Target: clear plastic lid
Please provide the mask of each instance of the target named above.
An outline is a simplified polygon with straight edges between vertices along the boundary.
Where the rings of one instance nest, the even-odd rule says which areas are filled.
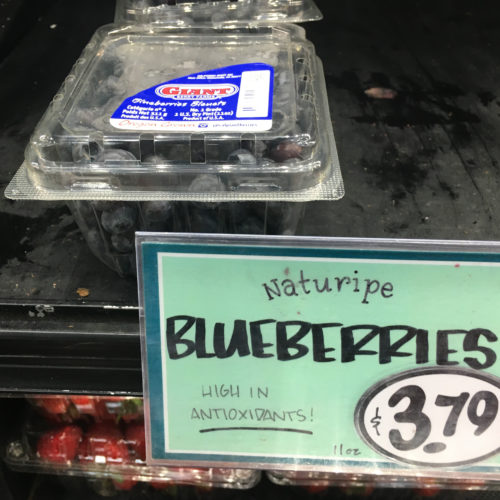
[[[302,28],[292,25],[251,29],[175,28],[135,26],[119,28],[111,24],[98,30],[38,125],[27,149],[25,163],[6,191],[7,197],[37,199],[110,199],[133,200],[161,199],[207,201],[270,200],[307,201],[317,199],[339,199],[344,193],[329,114],[323,73],[312,44],[306,40]]]
[[[320,20],[323,16],[312,0],[118,0],[115,19],[117,23],[131,24],[130,23],[158,24],[181,27],[202,26],[222,26],[275,25],[281,23],[294,23]]]

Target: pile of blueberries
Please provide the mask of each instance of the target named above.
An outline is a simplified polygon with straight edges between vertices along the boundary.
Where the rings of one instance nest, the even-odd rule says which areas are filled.
[[[121,275],[134,275],[136,271],[135,256],[135,231],[252,234],[294,234],[300,215],[300,204],[273,202],[247,202],[147,201],[136,202],[124,201],[70,201],[69,205],[78,224],[89,246],[95,255]],[[278,141],[269,143],[267,156],[279,163],[300,159],[302,147],[294,142]],[[202,174],[194,177],[187,189],[188,193],[214,193],[228,189],[216,175]],[[100,149],[95,158],[96,162],[105,161],[137,161],[136,155],[124,149]],[[257,163],[255,156],[248,149],[237,149],[229,154],[228,159],[232,164],[253,165]],[[159,163],[165,161],[162,157],[149,156],[144,162]],[[88,155],[89,149],[74,148],[73,155]]]
[[[297,203],[269,202],[223,202],[149,201],[134,202],[124,201],[97,201],[70,201],[69,206],[92,252],[103,262],[123,276],[136,274],[135,253],[135,231],[168,232],[220,233],[239,234],[295,234],[303,204]]]

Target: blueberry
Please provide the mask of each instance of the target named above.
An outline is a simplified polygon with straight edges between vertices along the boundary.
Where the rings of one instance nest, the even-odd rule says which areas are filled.
[[[280,219],[284,218],[289,210],[290,210],[289,205],[283,202],[272,202],[270,201],[266,203],[266,208],[268,216],[272,218]]]
[[[265,142],[261,140],[257,140],[256,142],[255,140],[255,152],[258,157],[261,157],[267,148],[267,147]]]
[[[192,181],[189,187],[189,191],[195,193],[208,193],[221,191],[225,190],[224,186],[218,177],[211,175],[199,175]]]
[[[93,99],[97,104],[102,105],[106,104],[110,99],[116,96],[122,96],[124,91],[122,82],[121,82],[119,77],[112,75],[103,80],[99,81],[94,91],[93,95]]]
[[[109,149],[99,153],[96,158],[96,162],[101,162],[108,161],[112,162],[129,161],[133,160],[134,161],[138,161],[135,155],[129,151],[121,149]]]
[[[298,144],[290,141],[286,141],[278,144],[272,148],[268,156],[273,160],[277,162],[284,162],[288,160],[296,158],[300,159],[301,154],[303,148]]]
[[[170,145],[166,145],[164,153],[168,160],[172,162],[185,162],[189,161],[190,155],[190,150],[188,144],[174,144]]]
[[[219,178],[213,175],[199,175],[192,181],[188,189],[189,192],[194,193],[207,194],[220,192],[226,190],[226,188]],[[194,205],[200,208],[210,209],[214,209],[218,206],[218,202],[193,202],[193,206]]]
[[[190,226],[192,232],[209,233],[216,233],[220,232],[219,219],[219,213],[215,211],[200,211],[194,210],[190,215]]]
[[[73,162],[78,163],[85,162],[90,160],[90,155],[89,150],[88,143],[75,143],[72,147],[72,156]]]
[[[282,71],[279,73],[278,80],[280,88],[283,86],[288,85],[290,82],[289,73],[286,71]]]
[[[111,211],[107,210],[101,213],[101,222],[102,226],[108,233],[117,234],[125,233],[133,229],[137,220],[137,211],[134,206],[126,205],[128,206],[123,206]]]
[[[109,211],[120,207],[123,206],[123,202],[110,201],[104,200],[92,200],[90,203],[94,210],[101,212],[107,210]]]
[[[286,118],[285,113],[279,110],[275,110],[273,113],[272,117],[273,123],[275,127],[279,126],[284,123]]]
[[[173,207],[171,201],[148,201],[142,203],[142,210],[145,220],[158,220],[170,217],[172,215]]]
[[[245,20],[252,17],[251,7],[245,7],[244,5],[240,4],[237,8],[231,11],[231,15],[240,20]]]
[[[228,160],[233,163],[242,164],[249,164],[253,165],[256,164],[256,160],[255,156],[251,154],[248,150],[244,149],[239,149],[229,154]]]
[[[242,222],[236,226],[236,232],[239,234],[264,234],[265,230],[264,221],[254,216],[250,216]]]
[[[68,203],[76,219],[84,221],[85,227],[94,226],[95,222],[94,212],[91,203],[87,201],[81,201],[75,200]]]
[[[242,222],[249,216],[249,212],[248,203],[241,202],[230,203],[229,208],[231,217],[235,224],[238,224]]]
[[[116,60],[113,67],[113,75],[116,77],[120,77],[123,75],[124,71],[124,64],[122,61],[118,60]]]
[[[142,161],[144,163],[155,164],[163,164],[167,161],[163,155],[156,155],[150,154],[143,158]]]
[[[142,204],[142,214],[145,224],[145,229],[152,231],[164,231],[169,230],[173,216],[173,206],[171,201],[149,201]]]
[[[223,12],[218,12],[214,14],[213,14],[211,18],[212,23],[215,25],[222,23],[228,19],[227,15]]]
[[[86,127],[91,126],[95,118],[95,107],[90,107],[76,110],[74,116],[74,120],[76,125],[81,125],[79,126]]]
[[[117,77],[122,76],[124,69],[124,64],[123,60],[116,55],[116,53],[109,53],[109,52],[102,55],[100,67],[100,76],[111,74]]]
[[[135,239],[134,233],[129,234],[111,234],[111,244],[114,249],[118,252],[123,254],[132,253],[134,248],[135,243]]]
[[[313,127],[312,113],[308,110],[303,110],[298,113],[296,123],[299,130],[302,134],[310,133]]]
[[[135,255],[129,255],[123,254],[125,255],[113,255],[113,262],[114,266],[113,266],[120,276],[132,275],[135,274]]]
[[[98,229],[91,229],[86,231],[84,235],[88,245],[93,252],[101,259],[105,259],[107,254],[106,246],[102,236]]]

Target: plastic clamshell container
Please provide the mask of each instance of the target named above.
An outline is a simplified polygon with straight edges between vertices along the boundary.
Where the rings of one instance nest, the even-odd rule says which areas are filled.
[[[121,27],[110,25],[98,30],[35,130],[26,152],[26,161],[5,193],[13,199],[108,200],[273,201],[304,201],[341,198],[344,192],[328,109],[323,72],[311,43],[306,40],[303,29],[293,25],[274,27],[231,29],[198,28],[180,29],[138,26]],[[227,65],[261,63],[274,67],[272,127],[264,132],[226,131],[209,133],[127,130],[115,128],[109,119],[125,99],[162,82]]]
[[[221,468],[165,467],[148,467],[144,460],[144,428],[141,398],[74,396],[42,396],[29,399],[34,409],[28,412],[22,435],[9,441],[4,449],[4,458],[8,466],[16,471],[111,479],[116,490],[128,490],[133,488],[137,482],[147,482],[159,489],[175,484],[242,489],[252,488],[260,479],[260,472],[240,469]]]
[[[434,496],[442,489],[472,490],[499,489],[500,484],[496,478],[488,477],[481,479],[473,476],[465,478],[465,474],[452,474],[448,477],[439,477],[422,473],[417,475],[401,474],[391,474],[390,469],[376,473],[361,473],[339,472],[273,471],[267,471],[266,476],[275,484],[286,486],[302,486],[314,492],[318,492],[331,487],[347,488],[352,495],[353,488],[363,496],[370,495],[375,488],[415,488],[421,496]]]
[[[295,23],[320,20],[322,15],[312,0],[118,0],[117,4],[115,22],[120,23],[126,23],[163,24],[183,27],[190,26],[206,26],[275,25],[279,23]]]

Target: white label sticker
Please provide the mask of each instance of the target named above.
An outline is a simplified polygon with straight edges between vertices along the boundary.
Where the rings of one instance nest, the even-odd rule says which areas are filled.
[[[266,70],[262,71],[251,71],[243,72],[241,80],[240,95],[236,114],[237,118],[252,118],[267,117],[269,108],[270,76],[270,71]]]

